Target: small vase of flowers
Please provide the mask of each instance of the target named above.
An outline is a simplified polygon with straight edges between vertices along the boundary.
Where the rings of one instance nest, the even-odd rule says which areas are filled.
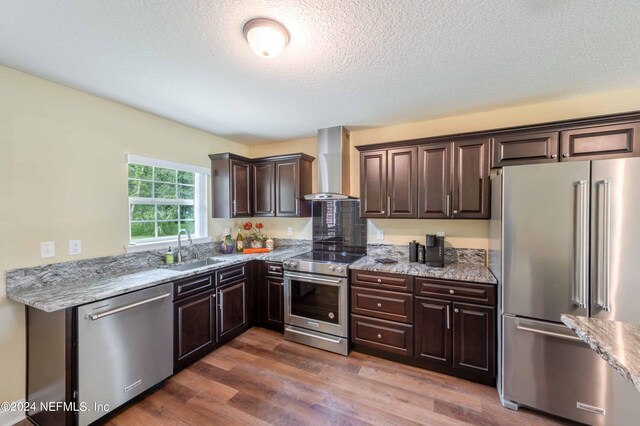
[[[250,244],[251,248],[264,248],[264,242],[267,236],[260,231],[265,227],[262,223],[256,223],[255,226],[250,222],[246,222],[243,226],[244,230],[249,231],[248,239],[250,237]]]

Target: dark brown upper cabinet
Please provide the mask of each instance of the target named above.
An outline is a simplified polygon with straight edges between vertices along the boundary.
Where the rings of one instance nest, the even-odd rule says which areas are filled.
[[[296,154],[250,159],[228,153],[210,155],[212,170],[212,213],[214,218],[231,218],[256,216],[260,217],[269,216],[304,217],[311,215],[311,204],[303,200],[303,196],[312,192],[312,163],[315,158],[304,154]]]
[[[454,157],[453,174],[451,216],[453,218],[486,219],[490,214],[490,198],[489,159],[489,138],[478,139],[453,142]]]
[[[275,206],[276,202],[275,191],[276,187],[275,182],[275,162],[271,161],[264,161],[252,164],[253,199],[253,216],[275,216]]]
[[[452,144],[448,142],[425,145],[418,148],[418,217],[423,218],[448,218],[451,214],[451,176],[452,154]]]
[[[287,158],[280,159],[275,162],[275,176],[276,216],[292,217],[309,216],[311,212],[311,207],[309,202],[302,201],[303,196],[312,192],[311,183],[311,164],[312,162],[302,156]]]
[[[417,188],[415,184],[417,177],[417,147],[409,147],[379,151],[369,151],[361,154],[361,217],[378,218],[417,218]]]
[[[249,159],[229,153],[210,155],[212,171],[211,181],[212,183],[212,214],[214,218],[226,218],[247,217],[251,216],[251,164]]]
[[[623,124],[589,127],[571,130],[561,131],[561,146],[562,156],[561,161],[572,161],[606,159],[610,159],[636,156],[640,156],[640,143],[639,138],[640,126],[640,122],[633,122]]]
[[[499,167],[511,165],[530,164],[552,162],[558,161],[558,150],[559,132],[537,132],[497,136],[492,138],[492,167]]]

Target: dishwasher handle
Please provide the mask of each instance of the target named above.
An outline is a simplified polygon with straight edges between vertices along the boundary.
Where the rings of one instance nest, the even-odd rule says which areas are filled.
[[[99,314],[88,315],[88,318],[94,321],[102,318],[134,308],[143,305],[159,300],[169,297],[172,293],[167,293],[162,295],[151,298],[120,307],[115,309],[103,312]]]

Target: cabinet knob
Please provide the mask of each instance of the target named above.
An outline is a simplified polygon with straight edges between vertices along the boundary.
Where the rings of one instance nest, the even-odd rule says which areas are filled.
[[[566,153],[561,156],[564,158],[568,158],[570,155]]]
[[[551,157],[552,158],[554,159],[557,158],[557,154],[552,154]]]
[[[381,303],[377,303],[377,307],[380,308],[382,307],[382,304]]]
[[[378,283],[381,283],[382,281],[379,277],[377,280]]]
[[[456,214],[459,212],[456,210],[454,210],[453,213]]]
[[[383,335],[379,334],[377,335],[378,339],[381,339],[383,337],[381,336]]]
[[[454,311],[455,313],[459,313],[459,309],[455,308]]]
[[[451,294],[455,294],[455,291],[452,289],[450,289],[449,292]]]

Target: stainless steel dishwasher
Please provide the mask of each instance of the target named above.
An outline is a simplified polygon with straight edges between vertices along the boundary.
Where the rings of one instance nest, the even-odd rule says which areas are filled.
[[[109,412],[170,376],[172,372],[173,328],[172,283],[162,285],[82,306],[78,308],[78,404],[85,404],[86,408],[78,413],[78,425],[86,425],[109,413],[103,409],[108,405]]]

